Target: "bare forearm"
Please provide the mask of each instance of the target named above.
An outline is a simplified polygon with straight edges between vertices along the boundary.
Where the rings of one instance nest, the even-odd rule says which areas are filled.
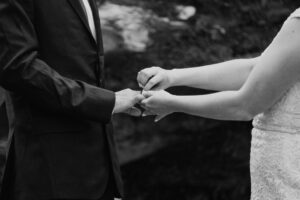
[[[189,96],[173,96],[170,103],[171,107],[174,112],[180,112],[193,115],[221,120],[233,120],[244,121],[251,120],[253,116],[247,111],[246,107],[243,103],[239,98],[238,91],[226,91],[207,95]]]
[[[236,90],[240,89],[247,79],[250,73],[258,58],[253,58],[251,59],[238,59],[216,64],[199,67],[179,69],[175,69],[170,71],[170,75],[172,82],[172,86],[186,86],[205,89],[218,91],[231,90]]]

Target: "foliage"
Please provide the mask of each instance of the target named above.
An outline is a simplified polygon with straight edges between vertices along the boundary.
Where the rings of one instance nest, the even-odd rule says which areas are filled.
[[[130,140],[136,143],[150,141],[152,137],[160,137],[166,146],[158,152],[122,166],[125,183],[127,198],[133,200],[154,200],[167,199],[196,200],[248,199],[250,194],[249,161],[251,123],[229,122],[223,122],[178,114],[174,114],[157,124],[152,123],[152,118],[136,119],[124,116],[120,116],[115,119],[117,139],[119,144],[125,140]],[[109,77],[109,86],[115,90],[128,87],[138,89],[135,79],[138,71],[147,66],[156,65],[166,68],[177,68],[201,65],[217,62],[239,57],[251,57],[259,55],[267,46],[291,11],[300,6],[297,1],[256,0],[252,1],[240,0],[223,1],[217,0],[171,0],[167,1],[157,0],[110,0],[115,3],[138,6],[151,10],[159,16],[178,21],[174,6],[178,4],[194,5],[197,9],[197,14],[186,22],[187,26],[177,28],[152,24],[156,30],[151,36],[153,41],[145,53],[137,53],[122,51],[110,53],[106,58]],[[177,94],[202,94],[211,92],[207,91],[185,88],[173,88],[171,92]]]

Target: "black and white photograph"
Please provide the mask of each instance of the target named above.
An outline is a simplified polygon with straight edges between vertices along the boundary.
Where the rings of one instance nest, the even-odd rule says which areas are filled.
[[[0,200],[300,200],[300,1],[289,0],[89,0],[0,0]]]

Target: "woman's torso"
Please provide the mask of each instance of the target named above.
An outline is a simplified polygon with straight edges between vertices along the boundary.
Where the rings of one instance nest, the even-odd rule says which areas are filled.
[[[251,172],[251,200],[300,200],[300,81],[293,85],[283,96],[278,102],[265,112],[255,117],[253,121],[253,125],[251,151],[251,162],[250,166]]]

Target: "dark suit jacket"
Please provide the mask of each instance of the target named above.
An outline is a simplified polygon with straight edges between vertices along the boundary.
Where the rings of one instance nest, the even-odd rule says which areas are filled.
[[[5,95],[4,91],[0,88],[0,193],[1,191],[2,185],[2,181],[4,170],[6,165],[6,161],[8,149],[8,123],[5,105],[4,101],[4,97]]]
[[[116,185],[116,195],[121,193],[121,182],[119,168],[110,124],[112,111],[115,101],[115,94],[111,91],[104,89],[104,76],[102,39],[99,18],[95,2],[91,2],[95,21],[97,36],[97,43],[92,36],[85,14],[78,0],[0,0],[0,83],[9,93],[7,100],[10,129],[14,134],[12,148],[10,148],[9,161],[5,177],[4,195],[13,195],[8,199],[35,200],[61,198],[66,199],[70,198],[77,199],[84,198],[93,199],[101,197],[110,174]]]

